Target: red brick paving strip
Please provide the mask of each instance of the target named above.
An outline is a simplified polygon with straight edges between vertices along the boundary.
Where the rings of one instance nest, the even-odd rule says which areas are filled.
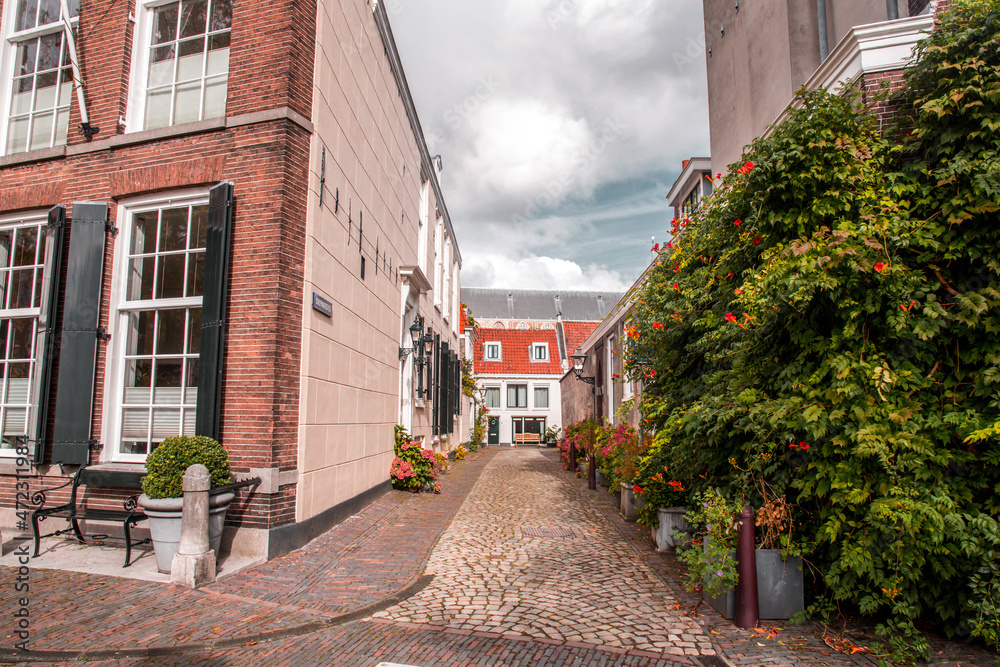
[[[331,618],[375,604],[418,582],[429,554],[496,450],[488,449],[456,465],[443,479],[444,491],[441,495],[416,494],[394,491],[383,496],[368,507],[303,548],[197,591],[172,585],[53,570],[31,569],[31,649],[35,651],[94,651],[124,649],[150,649],[241,639],[301,628],[315,630],[314,624],[328,625]],[[15,568],[0,567],[0,609],[16,609],[15,601],[24,594],[14,591]],[[9,636],[0,650],[10,648],[14,642]],[[11,659],[17,654],[1,653],[0,659]],[[10,624],[1,635],[14,629]]]

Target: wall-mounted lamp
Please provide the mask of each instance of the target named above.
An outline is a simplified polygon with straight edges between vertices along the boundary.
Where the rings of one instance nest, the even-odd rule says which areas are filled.
[[[416,351],[416,358],[420,360],[423,356],[422,352],[423,334],[423,316],[417,316],[409,328],[411,340],[411,347],[407,348],[399,347],[399,359],[403,359],[408,355]]]
[[[576,379],[591,385],[595,385],[595,377],[591,376],[583,376],[582,372],[586,357],[585,355],[573,355],[573,368]]]

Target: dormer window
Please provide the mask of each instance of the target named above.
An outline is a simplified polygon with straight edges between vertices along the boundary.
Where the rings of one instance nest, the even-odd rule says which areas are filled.
[[[489,361],[500,361],[502,358],[502,350],[500,342],[488,342],[484,344],[484,360]]]
[[[531,347],[531,360],[534,362],[545,362],[549,361],[548,344],[546,343],[533,343]]]

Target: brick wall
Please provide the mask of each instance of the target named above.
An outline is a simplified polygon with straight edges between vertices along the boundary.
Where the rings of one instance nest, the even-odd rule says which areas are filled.
[[[862,102],[879,121],[880,129],[884,129],[899,117],[906,110],[901,96],[893,94],[902,90],[904,86],[904,69],[881,72],[867,73],[863,74],[860,84],[862,96]]]
[[[134,195],[233,181],[236,189],[220,439],[230,452],[233,469],[241,473],[253,467],[296,469],[297,461],[305,216],[310,133],[290,121],[278,120],[118,147],[108,145],[107,139],[124,131],[118,120],[127,112],[135,23],[128,19],[135,3],[117,1],[109,3],[83,3],[76,39],[90,123],[101,128],[91,146],[79,131],[80,109],[73,100],[67,151],[88,151],[68,157],[7,166],[0,170],[0,213],[37,209],[84,200],[107,201],[114,220],[117,202]],[[316,21],[316,0],[278,0],[266,3],[234,2],[226,116],[232,116],[286,107],[311,118]],[[234,522],[257,527],[277,526],[294,520],[295,485],[288,485],[272,496],[257,494],[248,507],[241,501],[229,515]],[[98,343],[92,436],[110,448],[103,412],[108,343]],[[101,325],[108,328],[115,239],[109,236],[106,244]],[[88,495],[98,504],[117,502],[118,492],[98,489]],[[51,397],[58,384],[58,328]],[[55,477],[38,481],[38,489],[60,479],[57,468],[45,469]],[[3,493],[0,504],[13,507],[13,493]],[[0,478],[0,490],[12,485],[12,478]],[[100,452],[92,452],[91,463],[100,462]],[[69,226],[65,241],[67,249],[73,226]]]

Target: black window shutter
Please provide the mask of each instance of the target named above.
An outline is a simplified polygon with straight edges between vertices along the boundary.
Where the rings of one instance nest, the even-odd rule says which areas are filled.
[[[450,432],[451,384],[451,354],[447,343],[442,343],[441,362],[442,375],[441,382],[441,390],[439,414],[439,431],[442,435]]]
[[[93,401],[94,379],[106,231],[108,216],[106,202],[74,202],[67,262],[67,276],[60,349],[60,358],[56,398],[52,456],[53,463],[84,465],[89,462],[89,447],[97,443],[90,438]]]
[[[225,327],[233,208],[233,183],[223,182],[210,189],[207,230],[201,334],[199,358],[198,387],[195,430],[197,434],[219,440]]]
[[[433,359],[434,370],[433,377],[433,386],[434,388],[432,400],[432,434],[437,435],[441,434],[440,427],[441,379],[441,348],[440,335],[435,333],[433,349],[434,350]]]
[[[47,434],[47,426],[55,337],[54,332],[63,249],[63,234],[65,222],[66,206],[59,205],[49,210],[48,217],[46,248],[47,253],[40,316],[38,322],[36,357],[38,368],[36,375],[37,385],[35,389],[34,449],[33,458],[34,463],[41,463]]]

